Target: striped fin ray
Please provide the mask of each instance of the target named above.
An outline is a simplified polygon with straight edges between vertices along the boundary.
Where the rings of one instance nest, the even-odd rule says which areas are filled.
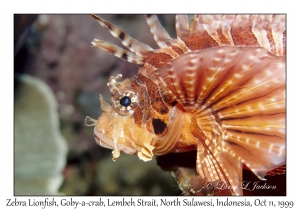
[[[220,25],[220,28],[216,31],[218,31],[219,37],[223,45],[227,45],[234,46],[234,43],[231,34],[231,25],[234,20],[235,16],[233,15],[225,15],[223,16],[222,17],[222,21]]]
[[[168,33],[160,23],[156,15],[154,15],[148,14],[150,15],[145,15],[147,22],[150,28],[150,30],[154,38],[154,39],[160,48],[168,47],[167,42],[171,40],[173,40],[172,39]]]
[[[222,15],[201,15],[195,17],[199,19],[198,20],[199,24],[202,25],[203,28],[208,34],[210,36],[217,42],[219,46],[222,45],[222,42],[218,35],[218,34],[217,30],[219,29],[222,19]]]
[[[144,64],[143,58],[140,57],[126,50],[115,45],[109,43],[103,40],[102,40],[95,39],[91,42],[94,47],[97,47],[108,52],[109,52],[115,56],[125,61],[126,61],[137,64]]]
[[[277,113],[281,113],[285,112],[285,92],[284,87],[280,87],[272,91],[266,95],[254,98],[241,103],[239,103],[233,106],[230,106],[226,108],[219,111],[218,112],[218,117],[222,119],[231,118],[242,118],[249,117],[255,115],[269,115]]]
[[[209,101],[214,101],[213,109],[215,111],[223,109],[231,106],[235,106],[244,102],[255,99],[261,97],[261,102],[259,105],[261,107],[266,106],[262,102],[265,102],[262,97],[269,97],[270,94],[278,89],[282,90],[277,94],[281,95],[278,97],[284,97],[285,81],[285,66],[279,59],[277,64],[276,61],[270,65],[262,66],[262,70],[250,78],[243,84],[236,86],[235,84],[231,79],[223,82],[232,85],[228,87],[228,91],[232,91],[221,99],[212,97],[207,99]],[[217,92],[221,92],[222,87],[216,90]],[[279,104],[274,103],[274,108]],[[251,75],[251,70],[247,73]],[[237,79],[236,83],[240,83]],[[268,74],[273,75],[268,77]],[[282,104],[282,98],[280,101]]]
[[[176,24],[175,28],[176,26],[176,31],[177,37],[181,37],[183,35],[188,33],[189,31],[189,24],[187,15],[176,15]]]
[[[237,157],[232,149],[230,144],[227,144],[224,140],[224,136],[222,133],[222,129],[217,122],[213,114],[210,109],[205,109],[206,111],[196,115],[196,121],[198,132],[191,132],[200,142],[197,149],[197,160],[196,164],[199,175],[207,179],[212,182],[220,180],[226,184],[233,191],[235,195],[243,195],[241,186],[242,178],[242,163],[241,159]],[[201,140],[201,136],[198,134],[202,132],[204,135],[206,140]]]
[[[254,133],[250,133],[231,130],[225,130],[224,133],[224,145],[228,145],[231,151],[231,155],[236,158],[240,161],[244,163],[255,175],[261,179],[264,179],[264,177],[268,171],[272,170],[276,167],[285,164],[285,138],[275,137],[277,136]],[[257,119],[261,121],[265,121],[263,117]]]
[[[254,33],[252,32],[253,20],[254,16],[248,15],[237,15],[232,23],[232,27],[231,32],[232,37],[236,46],[248,46],[259,47],[259,44]]]
[[[285,37],[284,35],[286,30],[285,26],[286,22],[285,24],[286,19],[284,18],[287,16],[283,15],[274,15],[271,23],[270,26],[272,30],[272,36],[274,40],[274,47],[276,50],[276,55],[285,55],[286,45],[285,41]]]
[[[252,31],[256,37],[258,42],[260,46],[264,47],[266,49],[271,52],[276,53],[276,52],[271,50],[271,38],[269,41],[270,35],[268,39],[267,31],[270,30],[270,24],[272,19],[272,15],[257,15],[253,17],[253,22]]]
[[[141,60],[143,59],[145,54],[149,52],[152,52],[153,50],[151,47],[145,44],[140,42],[133,38],[117,27],[105,20],[95,15],[91,15],[98,23],[109,31],[113,36],[121,41],[123,45],[127,48]],[[127,61],[130,62],[132,61]]]
[[[179,37],[176,39],[171,38],[167,31],[165,29],[161,24],[158,19],[159,18],[155,15],[145,15],[145,17],[149,26],[154,39],[160,48],[160,49],[155,52],[162,52],[168,54],[173,58],[175,58],[189,50],[185,44]],[[185,25],[189,23],[188,22],[184,22],[184,18],[179,18],[178,21],[183,21],[184,27],[188,27]],[[180,22],[176,22],[176,24],[180,24]]]
[[[242,195],[241,180],[242,182],[242,163],[238,159],[233,157],[227,147],[223,147],[223,151],[221,151],[219,146],[215,143],[217,140],[213,138],[204,142],[200,140],[202,136],[198,134],[202,131],[198,128],[198,132],[191,132],[202,143],[197,146],[197,158],[196,163],[197,171],[200,176],[205,178],[209,181],[212,182],[220,180],[225,183],[228,187],[231,186],[232,191],[237,195]]]
[[[219,45],[209,34],[207,31],[208,22],[204,21],[210,21],[211,16],[195,15],[195,16],[190,26],[190,29],[188,34],[180,34],[180,37],[186,45],[190,50],[200,50],[217,46]]]

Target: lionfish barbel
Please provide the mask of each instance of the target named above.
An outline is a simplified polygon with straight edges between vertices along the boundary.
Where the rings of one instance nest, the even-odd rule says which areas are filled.
[[[196,167],[198,175],[210,182],[220,180],[232,188],[232,192],[237,195],[242,195],[241,183],[243,162],[259,179],[264,179],[266,173],[286,163],[285,140],[286,136],[285,119],[286,114],[285,97],[286,84],[285,79],[285,64],[286,40],[285,15],[196,15],[190,25],[186,15],[176,15],[176,40],[170,37],[155,15],[146,15],[145,17],[159,49],[154,49],[136,40],[115,26],[96,15],[92,15],[103,27],[107,28],[112,35],[120,40],[127,50],[101,40],[94,39],[92,45],[109,52],[126,61],[140,65],[137,75],[130,79],[118,82],[122,75],[110,78],[108,84],[111,94],[111,104],[106,103],[100,94],[102,114],[97,121],[87,116],[85,123],[94,126],[94,138],[99,145],[113,150],[113,161],[120,156],[120,151],[130,154],[137,154],[142,161],[150,161],[154,155],[162,155],[172,152],[181,152],[197,150]]]

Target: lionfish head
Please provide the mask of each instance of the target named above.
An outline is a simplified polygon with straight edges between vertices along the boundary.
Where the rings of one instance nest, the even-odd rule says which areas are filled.
[[[102,113],[98,120],[94,120],[89,117],[86,118],[86,125],[95,126],[94,131],[94,138],[99,145],[113,150],[113,161],[120,156],[120,151],[129,154],[137,154],[139,158],[145,161],[151,160],[153,155],[164,154],[172,149],[178,139],[179,132],[178,125],[182,124],[182,119],[183,115],[182,111],[175,106],[165,104],[161,97],[158,89],[154,82],[142,75],[119,82],[115,81],[123,75],[119,74],[116,78],[112,76],[107,84],[110,89],[111,95],[111,104],[108,104],[100,94],[100,98]],[[164,98],[169,101],[173,98],[165,92]],[[87,122],[92,120],[92,125]]]

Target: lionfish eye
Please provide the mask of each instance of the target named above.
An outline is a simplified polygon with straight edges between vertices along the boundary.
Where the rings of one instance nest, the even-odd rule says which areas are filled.
[[[120,102],[120,106],[121,104],[123,107],[127,107],[131,105],[131,98],[127,96],[123,96],[120,100],[119,104]]]
[[[112,100],[113,106],[117,113],[123,115],[132,115],[138,102],[137,96],[133,91],[129,90],[121,90],[120,93],[115,94],[117,95],[112,96]]]

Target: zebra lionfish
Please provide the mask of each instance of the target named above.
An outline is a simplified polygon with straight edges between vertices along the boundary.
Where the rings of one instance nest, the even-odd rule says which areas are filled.
[[[285,98],[286,82],[285,78],[286,42],[285,15],[195,15],[190,25],[186,15],[176,15],[176,40],[170,37],[155,15],[145,15],[151,32],[159,48],[155,50],[131,37],[123,31],[100,17],[92,15],[95,20],[108,30],[112,35],[120,40],[127,50],[98,39],[93,39],[92,44],[126,61],[141,65],[135,77],[118,82],[122,75],[109,78],[108,86],[111,93],[111,104],[106,103],[100,94],[102,114],[97,120],[87,117],[85,123],[94,126],[94,138],[99,145],[113,150],[113,161],[120,156],[120,151],[130,154],[137,154],[142,161],[150,161],[154,155],[161,155],[173,152],[181,152],[197,150],[196,167],[199,176],[211,182],[219,180],[232,187],[232,192],[237,195],[241,195],[242,169],[243,162],[258,178],[263,179],[266,173],[286,163],[286,152],[285,148],[286,130],[285,125],[286,113]]]

